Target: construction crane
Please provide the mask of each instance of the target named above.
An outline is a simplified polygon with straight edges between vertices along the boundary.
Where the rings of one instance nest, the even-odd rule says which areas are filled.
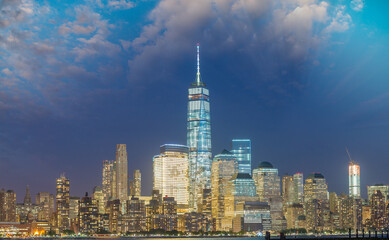
[[[352,159],[347,147],[345,148],[350,161],[350,162],[354,162]]]

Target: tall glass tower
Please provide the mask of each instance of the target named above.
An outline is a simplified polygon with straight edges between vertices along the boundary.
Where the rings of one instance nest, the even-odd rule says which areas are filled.
[[[359,199],[361,198],[360,189],[360,168],[359,164],[353,161],[350,161],[349,166],[349,196],[355,199]]]
[[[239,166],[239,173],[247,173],[251,175],[251,140],[249,139],[233,139],[232,142],[232,152],[237,158],[237,159]]]
[[[187,125],[187,145],[189,149],[189,207],[190,211],[198,211],[201,206],[203,193],[203,190],[211,188],[211,160],[212,156],[211,149],[211,137],[210,112],[209,91],[206,87],[206,84],[201,81],[200,75],[199,52],[199,44],[197,44],[197,69],[196,80],[191,85],[188,90],[188,102]]]

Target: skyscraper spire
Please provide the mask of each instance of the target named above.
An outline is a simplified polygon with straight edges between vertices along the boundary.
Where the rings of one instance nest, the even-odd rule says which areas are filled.
[[[198,42],[197,45],[197,70],[196,81],[197,85],[200,85],[200,61],[199,57],[200,47]]]

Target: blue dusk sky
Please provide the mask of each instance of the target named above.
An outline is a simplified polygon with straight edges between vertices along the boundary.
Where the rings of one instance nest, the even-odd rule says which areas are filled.
[[[366,185],[389,182],[389,0],[366,1],[360,0],[198,0],[102,0],[66,1],[0,0],[0,188],[16,190],[18,202],[23,200],[26,185],[30,185],[32,194],[42,191],[55,192],[55,179],[63,172],[70,178],[72,196],[81,196],[101,183],[102,160],[114,160],[117,143],[127,144],[129,172],[131,177],[133,169],[142,169],[142,194],[148,195],[152,187],[152,157],[159,153],[159,146],[166,143],[186,144],[187,87],[195,80],[196,66],[196,42],[201,46],[201,74],[211,93],[211,119],[213,156],[230,147],[232,138],[250,138],[252,142],[252,167],[257,167],[260,161],[268,161],[278,168],[280,175],[303,172],[305,177],[314,172],[321,172],[327,179],[330,191],[348,192],[348,158],[344,147],[348,147],[353,159],[361,164],[361,191],[366,198]]]

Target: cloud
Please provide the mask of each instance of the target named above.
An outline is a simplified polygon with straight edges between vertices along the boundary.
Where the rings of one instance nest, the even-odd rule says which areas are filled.
[[[134,3],[130,1],[126,0],[109,0],[107,4],[108,7],[111,7],[115,9],[129,9],[134,7]]]
[[[239,81],[248,87],[258,89],[265,93],[267,88],[277,94],[290,95],[297,90],[290,86],[299,86],[298,89],[303,89],[305,77],[301,74],[305,61],[313,56],[315,51],[326,38],[326,34],[337,31],[344,31],[349,27],[350,17],[342,11],[334,12],[327,1],[303,0],[266,0],[262,1],[246,0],[208,0],[196,1],[174,0],[162,0],[149,15],[150,24],[145,26],[141,34],[130,43],[131,49],[138,54],[129,61],[129,74],[128,78],[130,82],[145,81],[165,81],[170,78],[165,73],[178,75],[184,60],[187,61],[187,55],[192,56],[195,42],[200,42],[207,50],[202,56],[207,58],[209,62],[217,61],[215,71],[228,71],[230,76],[239,76],[239,79],[230,79],[230,81]],[[151,74],[149,70],[151,65],[159,75]]]
[[[332,20],[329,26],[327,26],[324,30],[325,33],[339,32],[343,32],[349,29],[349,28],[351,24],[352,20],[351,16],[347,13],[345,13],[345,7],[343,6],[338,8],[335,16]]]
[[[364,0],[352,0],[350,4],[352,9],[356,11],[362,11],[364,6]]]
[[[7,75],[12,75],[12,71],[11,73],[10,69],[6,68],[2,70],[3,73]]]

